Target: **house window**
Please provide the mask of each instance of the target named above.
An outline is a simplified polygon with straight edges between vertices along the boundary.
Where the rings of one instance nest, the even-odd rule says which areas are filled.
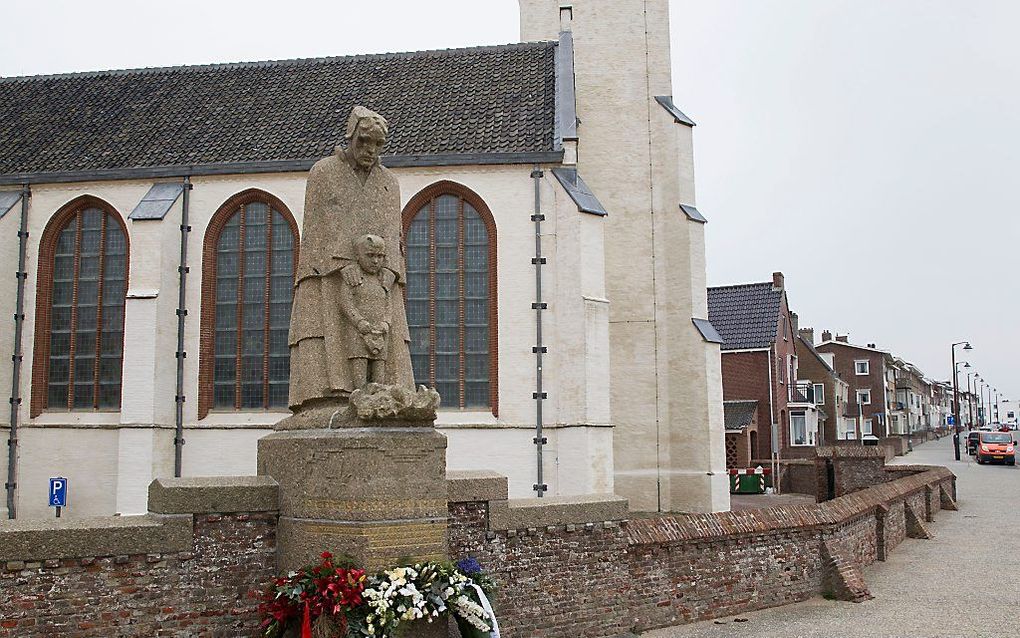
[[[871,405],[871,390],[857,390],[857,400],[859,405]]]
[[[824,384],[817,383],[813,384],[814,392],[814,403],[817,405],[825,405],[825,388]]]
[[[791,412],[790,417],[790,437],[791,445],[798,446],[814,444],[812,433],[808,432],[806,415],[802,412]]]
[[[407,247],[407,310],[411,341],[410,350],[415,379],[436,389],[441,396],[443,406],[462,409],[485,408],[497,413],[496,230],[492,216],[482,199],[461,185],[445,181],[427,188],[413,198],[404,209],[404,224]]]
[[[201,331],[199,417],[204,418],[210,410],[261,410],[287,407],[290,371],[288,338],[298,242],[297,223],[282,202],[267,193],[253,189],[235,196],[226,202],[213,217],[206,232],[203,258],[202,327]]]
[[[855,360],[855,371],[856,375],[861,376],[870,374],[870,360]]]
[[[873,432],[872,419],[869,417],[861,420],[861,431],[862,435],[871,435]]]
[[[36,333],[31,414],[37,416],[47,409],[82,410],[119,409],[121,402],[124,314],[129,258],[127,230],[119,214],[105,202],[86,196],[71,202],[53,217],[42,236],[39,259]]]

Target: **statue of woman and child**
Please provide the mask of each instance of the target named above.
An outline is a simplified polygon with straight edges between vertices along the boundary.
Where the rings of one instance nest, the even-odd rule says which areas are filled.
[[[409,351],[410,340],[404,304],[405,275],[399,185],[394,174],[378,162],[389,130],[385,118],[366,108],[355,105],[346,126],[347,147],[317,162],[311,169],[306,186],[303,224],[290,328],[290,406],[296,415],[281,427],[331,427],[339,416],[342,422],[368,420],[424,421],[433,419],[439,398],[433,389],[415,389]]]

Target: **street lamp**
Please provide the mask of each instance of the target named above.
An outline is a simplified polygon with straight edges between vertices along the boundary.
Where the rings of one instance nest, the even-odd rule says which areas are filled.
[[[971,350],[973,346],[967,341],[962,341],[951,344],[951,350],[953,369],[954,397],[954,438],[955,458],[957,461],[961,460],[960,447],[960,427],[958,378],[955,352],[955,348],[960,345],[964,346],[963,350]]]
[[[967,398],[968,402],[968,430],[973,430],[974,416],[974,410],[973,401],[974,395],[971,383],[971,373],[967,373],[968,381],[968,394]],[[976,380],[977,376],[977,373],[973,373]]]
[[[978,414],[978,427],[984,425],[986,415],[984,411],[983,402],[984,393],[983,388],[985,381],[984,379],[976,375],[975,378],[975,387],[978,406],[977,410]]]

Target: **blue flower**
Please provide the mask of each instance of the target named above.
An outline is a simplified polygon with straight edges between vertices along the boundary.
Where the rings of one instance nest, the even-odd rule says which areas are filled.
[[[463,574],[470,575],[477,574],[482,572],[482,567],[474,557],[468,557],[457,561],[456,566]]]

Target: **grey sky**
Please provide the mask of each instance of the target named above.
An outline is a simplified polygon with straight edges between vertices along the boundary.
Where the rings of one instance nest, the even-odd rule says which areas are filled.
[[[804,325],[850,333],[851,341],[874,342],[919,365],[930,377],[949,377],[949,342],[970,339],[976,348],[968,355],[974,369],[1015,402],[1020,398],[1020,339],[1016,337],[1020,300],[1015,276],[1020,242],[1020,191],[1013,185],[1020,168],[1020,37],[1020,4],[1011,0],[671,0],[675,101],[695,120],[698,205],[708,217],[709,280],[712,285],[767,280],[774,269],[785,272],[791,303]],[[516,0],[451,0],[331,3],[228,1],[156,3],[42,0],[5,6],[6,31],[0,42],[0,76],[102,69],[321,56],[504,43],[519,38]]]

